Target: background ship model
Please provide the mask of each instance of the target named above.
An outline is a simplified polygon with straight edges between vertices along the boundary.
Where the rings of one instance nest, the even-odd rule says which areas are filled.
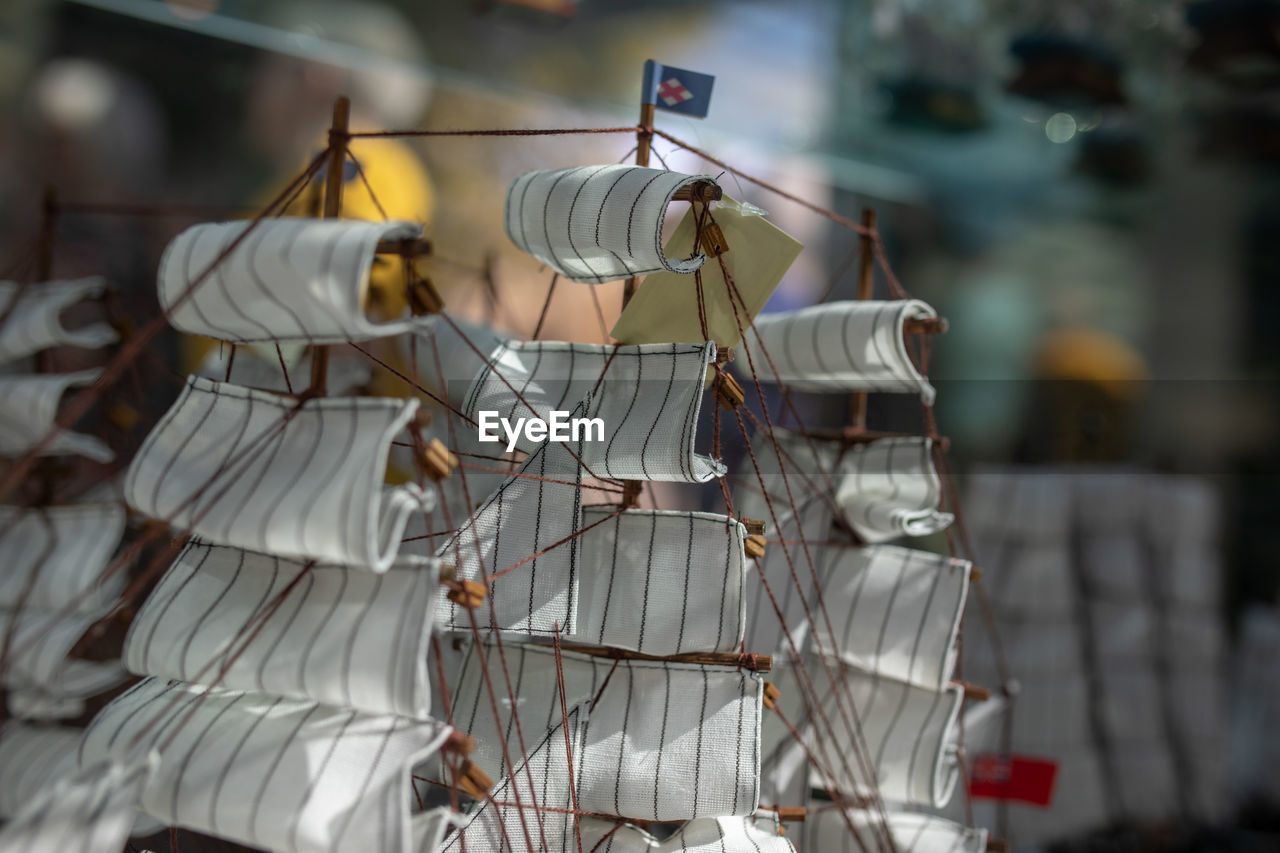
[[[136,605],[121,659],[138,680],[96,714],[82,733],[11,723],[16,752],[55,732],[74,765],[15,791],[0,849],[114,850],[158,824],[241,844],[271,850],[984,850],[987,834],[935,816],[952,798],[966,762],[964,733],[999,704],[958,678],[959,624],[975,573],[968,560],[888,543],[943,532],[954,519],[927,375],[927,337],[945,327],[927,304],[907,298],[887,266],[870,214],[860,226],[785,193],[779,194],[852,228],[861,244],[860,299],[754,319],[800,247],[709,177],[647,167],[653,137],[685,145],[653,127],[656,105],[703,112],[712,87],[706,76],[649,63],[639,127],[608,130],[637,134],[637,163],[542,170],[516,177],[506,198],[506,234],[560,278],[592,285],[626,278],[626,306],[609,345],[510,339],[453,318],[415,262],[430,250],[415,223],[338,220],[351,140],[346,99],[336,104],[328,148],[256,219],[192,226],[169,244],[156,277],[162,317],[137,331],[88,393],[29,435],[0,488],[10,489],[165,324],[228,344],[221,377],[193,376],[142,445],[121,482],[125,502],[152,522],[142,537],[160,549],[103,607]],[[603,433],[559,440],[526,432],[509,455],[479,440],[480,413],[545,422],[562,413],[600,421]],[[867,393],[914,393],[924,405],[924,435],[883,434],[866,429]],[[658,509],[652,483],[715,484],[724,512]],[[849,395],[851,423],[825,432],[804,426],[798,392]],[[403,313],[381,304],[369,279],[375,259],[403,266]],[[401,381],[407,398],[362,394],[362,358]],[[321,218],[279,216],[313,182],[324,186]],[[51,631],[18,647],[65,658]],[[664,221],[671,203],[690,205],[664,247]],[[63,700],[91,689],[69,675],[50,688]],[[38,592],[53,562],[36,557],[30,587]],[[877,257],[891,299],[871,300]]]

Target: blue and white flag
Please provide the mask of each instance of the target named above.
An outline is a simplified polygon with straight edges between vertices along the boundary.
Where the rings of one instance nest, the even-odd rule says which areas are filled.
[[[642,92],[642,103],[653,104],[656,108],[701,118],[707,116],[715,76],[659,64],[652,60],[647,60],[645,66],[644,82]]]

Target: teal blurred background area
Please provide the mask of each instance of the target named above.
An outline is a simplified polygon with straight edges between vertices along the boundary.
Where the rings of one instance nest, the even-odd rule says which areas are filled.
[[[873,206],[897,278],[951,321],[932,349],[939,421],[962,472],[990,464],[1099,465],[1188,476],[1211,484],[1221,502],[1220,620],[1233,637],[1252,608],[1273,608],[1280,590],[1280,333],[1280,4],[1266,0],[721,0],[165,0],[6,0],[0,17],[0,260],[17,255],[36,229],[45,185],[69,202],[173,205],[173,217],[70,216],[63,222],[56,271],[61,277],[104,271],[143,302],[166,239],[194,220],[180,206],[242,208],[263,202],[320,147],[334,95],[350,94],[357,128],[613,127],[636,122],[642,64],[647,58],[716,75],[711,111],[705,121],[660,113],[658,127],[772,184],[853,219]],[[628,159],[635,139],[625,136],[413,140],[409,147],[429,178],[430,237],[439,251],[438,285],[459,313],[527,336],[538,318],[547,282],[504,238],[500,214],[508,182],[527,169]],[[857,236],[755,185],[724,175],[726,192],[760,207],[807,247],[771,301],[772,310],[854,295]],[[585,288],[562,293],[542,337],[605,340]],[[1230,819],[1276,826],[1276,794],[1241,782]],[[918,428],[900,401],[876,401],[870,416],[883,427]],[[706,164],[658,139],[654,164],[701,172]],[[1060,382],[1096,391],[1084,415]],[[621,288],[599,289],[605,317],[617,314]],[[475,269],[493,272],[482,288]],[[172,342],[165,358],[184,358]]]

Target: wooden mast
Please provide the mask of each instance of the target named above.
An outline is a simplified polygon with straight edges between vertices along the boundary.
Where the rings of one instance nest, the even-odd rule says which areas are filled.
[[[329,132],[322,219],[338,218],[341,210],[342,190],[348,142],[350,103],[348,96],[339,96],[334,103],[331,126]],[[309,392],[322,397],[326,393],[329,346],[312,346],[311,376]]]
[[[876,226],[876,211],[869,207],[862,210],[861,224],[865,230],[859,239],[860,247],[858,288],[856,298],[860,301],[870,300],[874,295],[873,262],[874,240],[872,236]],[[868,392],[857,392],[851,396],[851,432],[858,433],[866,430],[868,399]]]

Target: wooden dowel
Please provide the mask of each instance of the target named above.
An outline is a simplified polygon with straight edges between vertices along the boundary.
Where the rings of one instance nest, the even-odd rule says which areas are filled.
[[[656,656],[633,651],[608,647],[560,643],[563,650],[593,656],[621,660],[638,660],[674,663],[686,663],[712,665],[734,666],[758,672],[769,672],[772,666],[772,655],[766,655],[702,652],[663,656]]]
[[[949,325],[946,318],[937,317],[935,318],[925,318],[909,319],[904,322],[904,334],[938,334],[945,333],[948,329]]]
[[[636,166],[649,167],[655,112],[655,104],[641,103],[639,126],[637,132],[637,146],[635,160]],[[624,310],[633,297],[638,286],[638,277],[632,276],[625,280],[622,299],[622,306]]]
[[[397,240],[383,240],[378,243],[376,249],[376,254],[383,255],[397,255],[403,257],[414,257],[431,254],[431,245],[428,240],[421,238],[408,238]]]
[[[859,237],[860,248],[857,299],[861,301],[871,300],[874,293],[874,254],[874,242],[871,235],[876,225],[876,211],[872,208],[863,208],[861,216],[861,223],[866,232]],[[852,395],[850,425],[854,430],[861,431],[866,429],[868,398],[867,392],[859,392]]]
[[[700,202],[705,203],[722,199],[723,191],[719,185],[705,181],[699,181],[679,188],[671,198],[675,201]]]
[[[329,133],[329,149],[325,179],[325,190],[322,217],[326,219],[339,218],[341,208],[343,180],[348,143],[350,100],[345,96],[339,96],[334,104],[331,127]],[[326,393],[329,352],[329,346],[312,346],[310,393],[322,396]]]

